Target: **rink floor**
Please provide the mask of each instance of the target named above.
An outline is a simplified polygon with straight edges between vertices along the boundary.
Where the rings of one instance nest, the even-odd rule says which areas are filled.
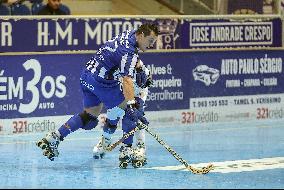
[[[172,189],[179,188],[247,188],[251,189],[262,188],[284,188],[284,123],[282,119],[275,121],[267,121],[232,123],[214,124],[196,124],[188,126],[180,126],[157,128],[153,127],[152,130],[156,133],[182,157],[195,167],[204,166],[212,162],[215,166],[215,170],[205,175],[196,175],[185,170],[181,163],[176,160],[171,154],[150,135],[146,134],[148,164],[142,168],[138,169],[130,168],[121,170],[118,165],[118,148],[111,152],[102,160],[94,160],[92,156],[93,146],[98,142],[101,132],[97,130],[89,131],[79,131],[70,135],[59,146],[60,156],[52,162],[42,155],[42,151],[35,145],[36,140],[43,137],[43,134],[10,135],[0,135],[0,188],[110,188],[127,189],[168,188]],[[118,139],[122,133],[119,129],[114,136],[114,140]]]

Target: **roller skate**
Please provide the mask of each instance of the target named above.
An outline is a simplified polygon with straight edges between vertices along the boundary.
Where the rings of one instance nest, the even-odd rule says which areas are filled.
[[[146,149],[145,144],[143,142],[139,142],[138,144],[137,142],[137,147],[135,147],[133,151],[133,155],[132,164],[134,168],[139,168],[147,164],[146,151],[145,153]]]
[[[108,139],[103,136],[102,136],[101,140],[99,142],[95,147],[94,145],[93,152],[93,158],[96,159],[102,159],[105,155],[106,150],[105,148],[111,144],[111,139]]]
[[[60,140],[60,139],[56,133],[55,132],[51,132],[47,134],[45,138],[43,138],[40,140],[36,142],[36,145],[43,150],[43,155],[45,156],[52,161],[54,161],[54,157],[58,157],[59,154],[58,147]]]
[[[123,147],[122,145],[120,149],[119,152],[120,150],[119,159],[119,163],[120,161],[119,166],[120,168],[125,169],[127,168],[129,163],[132,163],[133,151],[132,147],[130,146],[126,146],[128,145],[124,146],[123,144]]]

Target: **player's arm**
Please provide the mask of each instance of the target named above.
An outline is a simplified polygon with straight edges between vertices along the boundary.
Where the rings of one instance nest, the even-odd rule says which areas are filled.
[[[125,99],[128,103],[131,103],[131,101],[134,101],[135,104],[134,95],[134,86],[133,82],[132,77],[128,76],[124,76],[123,79],[122,86],[123,92]]]
[[[147,125],[149,124],[149,123],[143,115],[136,109],[137,105],[134,97],[135,95],[133,80],[135,69],[137,62],[138,56],[137,54],[133,54],[130,52],[126,52],[128,53],[123,54],[121,62],[120,73],[122,77],[122,88],[125,99],[127,103],[127,107],[125,111],[133,121],[137,122],[139,120],[138,119],[143,123]]]
[[[119,71],[120,69],[120,75],[122,78],[122,89],[124,97],[127,102],[130,101],[135,100],[134,97],[134,86],[133,81],[134,73],[138,57],[139,56],[128,49],[124,48],[119,51],[121,58],[120,62],[120,66]]]
[[[143,60],[139,60],[137,65],[136,68],[136,73],[135,80],[136,78],[136,83],[140,88],[144,89],[151,86],[153,83],[152,76],[149,69],[146,67],[142,61]]]
[[[133,81],[133,78],[128,76],[129,77],[124,77],[123,80],[125,80],[125,85],[123,85],[123,92],[125,92],[128,94],[124,94],[126,101],[133,100],[135,96],[135,85]],[[139,59],[138,60],[136,66],[135,64],[136,74],[135,74],[137,77],[137,72],[140,72],[140,69],[143,73],[143,75],[142,77],[139,73],[139,82],[138,86],[140,87],[145,86],[144,89],[148,87],[144,85],[146,84],[147,78],[150,74],[149,70],[145,67],[144,63]],[[142,88],[140,91],[143,93],[143,92]],[[129,90],[132,89],[133,89],[133,91]],[[134,78],[136,78],[135,76]],[[137,84],[137,81],[136,82]]]

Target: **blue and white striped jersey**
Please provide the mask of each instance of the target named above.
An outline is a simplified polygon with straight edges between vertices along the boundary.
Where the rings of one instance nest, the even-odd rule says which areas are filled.
[[[118,79],[112,75],[118,71],[120,76],[131,76],[133,79],[134,75],[135,66],[138,59],[138,48],[135,35],[135,30],[128,30],[116,36],[112,39],[107,41],[104,45],[102,45],[95,55],[90,60],[86,65],[87,69],[95,75],[107,80],[116,80]]]

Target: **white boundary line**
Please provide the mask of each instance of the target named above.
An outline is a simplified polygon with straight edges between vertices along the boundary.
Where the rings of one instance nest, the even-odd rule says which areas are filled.
[[[262,170],[279,169],[283,169],[284,167],[284,157],[274,157],[272,158],[251,159],[245,160],[224,161],[222,162],[213,162],[211,163],[215,166],[214,170],[210,171],[211,174],[211,172],[220,173],[233,173],[240,172],[257,171]],[[177,171],[175,170],[184,171],[188,171],[183,165],[180,165],[176,166],[168,166],[158,167],[140,168],[138,169],[153,170],[164,170]],[[197,164],[192,164],[190,165],[196,168],[200,168],[208,165],[210,163],[201,163]]]

